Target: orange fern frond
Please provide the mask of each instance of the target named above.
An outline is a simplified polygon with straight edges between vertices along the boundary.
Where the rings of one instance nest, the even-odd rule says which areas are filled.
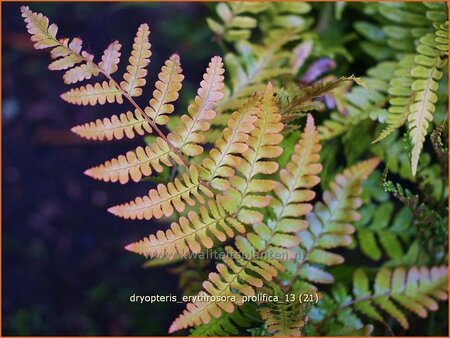
[[[116,102],[120,104],[123,103],[123,97],[121,92],[115,85],[112,81],[109,82],[105,81],[102,83],[96,83],[93,85],[89,84],[78,88],[74,88],[67,92],[62,94],[61,97],[63,100],[69,103],[79,105],[96,105],[97,103],[101,105],[105,104],[106,102],[111,103]]]
[[[153,98],[149,101],[149,106],[145,108],[145,112],[156,124],[163,125],[167,123],[169,119],[167,115],[172,113],[174,110],[174,106],[169,103],[176,101],[180,95],[178,93],[181,89],[184,76],[180,73],[182,72],[179,55],[174,54],[166,61],[158,76],[158,80],[155,85],[156,88],[153,92]]]
[[[224,129],[222,137],[215,142],[215,147],[209,152],[208,157],[204,159],[201,165],[201,177],[211,183],[212,187],[223,191],[229,188],[229,183],[228,178],[233,176],[242,159],[241,155],[248,150],[248,146],[246,142],[255,127],[255,123],[257,119],[257,115],[260,109],[256,104],[259,98],[255,96],[243,104],[241,108],[232,114],[228,122],[228,126]]]
[[[58,27],[54,24],[49,24],[48,18],[39,13],[32,12],[27,5],[21,7],[22,16],[27,24],[27,29],[31,36],[31,40],[35,43],[34,46],[37,49],[53,48],[50,53],[54,61],[49,66],[50,70],[68,70],[63,77],[64,82],[68,84],[74,83],[91,78],[95,76],[99,75],[99,70],[92,61],[94,56],[82,50],[82,45],[83,41],[79,38],[75,38],[71,40],[67,38],[58,39],[57,36]],[[73,67],[81,62],[81,65]]]
[[[150,30],[148,24],[141,24],[138,29],[134,41],[132,48],[131,55],[129,58],[129,64],[126,69],[128,71],[123,75],[123,80],[120,85],[130,96],[135,97],[142,95],[142,88],[146,83],[145,78],[147,74],[147,70],[146,68],[150,62],[151,50],[151,45],[149,41]]]
[[[220,180],[227,175],[232,175],[234,169],[238,164],[240,160],[238,154],[243,152],[248,148],[244,142],[248,139],[248,135],[254,128],[254,124],[258,110],[255,106],[259,99],[255,97],[247,102],[240,110],[235,112],[229,122],[229,126],[223,131],[223,137],[216,142],[216,147],[209,152],[209,157],[204,160],[198,168],[200,175],[205,181],[206,185],[201,182],[197,177],[188,185],[175,184],[180,187],[178,193],[169,196],[163,201],[169,205],[175,203],[171,200],[177,198],[178,211],[184,210],[184,203],[182,199],[178,199],[181,190],[183,195],[190,196],[191,191],[208,190],[207,183],[213,187],[218,186],[222,187],[224,184],[217,184],[215,179]],[[127,218],[136,219],[140,219],[144,218],[148,220],[154,217],[160,218],[162,214],[160,202],[161,198],[156,190],[152,189],[147,196],[139,197],[130,202],[116,206],[111,209],[116,216]],[[167,186],[161,185],[161,189],[167,190]],[[170,216],[174,209],[170,209],[170,213],[164,216]],[[188,203],[192,207],[194,204]],[[196,200],[190,200],[194,203]],[[157,211],[155,215],[155,207]],[[195,171],[197,174],[197,167]]]
[[[230,212],[240,211],[237,214],[239,220],[247,224],[254,224],[262,221],[262,215],[259,211],[251,210],[250,208],[267,206],[269,202],[269,197],[254,193],[263,193],[268,192],[274,189],[276,184],[275,181],[261,178],[255,179],[258,174],[274,174],[278,169],[278,164],[274,161],[268,160],[276,158],[282,153],[283,149],[277,145],[282,141],[283,137],[280,132],[284,127],[273,96],[273,87],[269,83],[261,99],[260,107],[255,124],[255,128],[251,133],[247,141],[248,149],[242,154],[243,160],[237,169],[237,174],[230,178],[230,183],[231,187],[221,201],[222,205]]]
[[[166,232],[158,231],[155,235],[151,235],[138,242],[126,246],[126,250],[148,257],[172,257],[185,256],[190,252],[199,253],[203,247],[212,248],[215,237],[224,242],[228,237],[233,237],[236,231],[241,233],[245,231],[244,225],[228,216],[224,209],[217,203],[213,200],[209,200],[207,206],[201,205],[198,212],[190,211],[187,217],[182,216],[178,222],[174,222]]]
[[[123,113],[118,116],[114,115],[110,118],[97,119],[96,121],[73,127],[71,131],[83,138],[95,140],[110,140],[115,139],[120,140],[125,136],[130,139],[134,138],[137,134],[142,136],[146,133],[151,133],[152,129],[149,123],[141,113],[137,110],[134,113],[128,111],[127,113]]]
[[[118,70],[118,65],[120,61],[120,57],[121,55],[120,51],[122,46],[118,41],[113,41],[104,52],[102,56],[102,61],[99,62],[99,66],[105,73],[106,74],[110,75],[114,73]]]
[[[305,215],[312,210],[312,206],[309,202],[314,199],[315,193],[311,188],[317,185],[321,181],[318,175],[322,170],[319,153],[321,148],[318,135],[312,115],[308,114],[306,126],[299,141],[296,145],[289,161],[286,165],[280,172],[280,183],[274,190],[275,197],[271,202],[275,216],[275,220],[271,221],[275,230],[275,237],[279,236],[280,244],[287,248],[295,246],[299,244],[299,239],[294,234],[305,229],[308,223],[304,220],[299,218]]]
[[[126,155],[121,155],[98,166],[92,168],[85,171],[85,174],[99,180],[115,182],[119,181],[120,183],[125,184],[131,179],[136,182],[140,181],[142,177],[151,175],[153,171],[162,172],[163,168],[161,164],[171,167],[173,164],[171,160],[179,164],[183,164],[180,158],[175,154],[171,150],[165,141],[161,138],[157,137],[156,142],[150,146],[146,146],[145,148],[139,147],[134,151],[127,152]]]
[[[236,250],[229,246],[225,247],[226,253],[222,263],[217,264],[217,273],[213,272],[209,274],[208,280],[203,283],[204,291],[200,292],[199,296],[204,296],[205,300],[187,304],[186,308],[183,312],[172,324],[169,329],[170,333],[192,326],[204,323],[208,323],[212,317],[219,318],[223,311],[230,313],[234,311],[236,306],[242,305],[242,295],[251,296],[255,295],[255,288],[263,287],[264,281],[271,281],[279,272],[284,270],[283,264],[277,260],[273,259],[263,259],[255,258],[260,249],[266,247],[270,241],[272,232],[268,226],[261,223],[254,227],[256,240],[252,239],[249,240],[240,236],[236,238]],[[222,296],[221,300],[208,300],[208,297],[213,297],[215,296]],[[229,300],[224,300],[227,296]]]
[[[181,116],[181,124],[176,128],[174,132],[169,134],[168,138],[172,143],[186,155],[191,156],[198,156],[203,152],[203,148],[200,144],[204,142],[204,137],[203,132],[207,131],[210,127],[210,122],[216,115],[214,109],[217,103],[223,96],[222,92],[224,87],[223,81],[224,79],[223,74],[224,72],[222,59],[217,56],[212,58],[203,77],[193,103],[188,106],[188,114]]]
[[[82,64],[73,68],[69,70],[63,75],[63,79],[66,84],[72,84],[80,81],[87,80],[92,78],[92,76],[96,76],[99,74],[99,70],[93,65],[89,63],[85,63],[87,64]]]
[[[312,116],[309,115],[305,129],[286,168],[281,170],[280,175],[282,184],[276,188],[275,193],[277,197],[274,209],[276,219],[269,219],[268,224],[258,223],[253,226],[254,232],[248,233],[246,238],[239,236],[235,239],[237,250],[230,247],[226,248],[228,254],[222,263],[217,265],[217,273],[211,273],[208,280],[203,285],[205,289],[204,293],[210,296],[223,295],[236,297],[236,301],[212,301],[189,303],[185,311],[174,322],[170,328],[169,332],[173,332],[187,327],[204,323],[208,323],[212,316],[219,317],[223,311],[232,312],[236,305],[242,305],[239,298],[243,295],[250,296],[255,295],[255,289],[263,286],[264,281],[270,281],[286,268],[276,257],[293,258],[293,252],[290,248],[298,246],[299,242],[295,234],[307,226],[307,221],[299,219],[313,208],[309,202],[316,196],[310,189],[320,182],[318,175],[322,169],[319,163],[319,155],[320,147],[318,135]]]
[[[181,179],[175,177],[175,181],[167,184],[159,184],[156,189],[151,189],[146,197],[138,197],[133,201],[117,206],[111,207],[108,211],[117,216],[127,219],[143,219],[160,218],[163,216],[168,217],[172,215],[174,211],[182,212],[185,208],[185,204],[192,206],[196,205],[194,199],[203,204],[205,200],[201,193],[209,197],[213,197],[213,193],[206,187],[200,184],[199,179],[198,171],[195,166],[191,166],[188,173],[183,173]]]
[[[56,37],[58,27],[54,24],[49,25],[49,21],[47,17],[40,13],[36,13],[31,11],[28,6],[22,6],[21,8],[22,16],[27,24],[26,27],[31,36],[31,40],[35,43],[34,46],[37,49],[41,49],[53,47],[57,46],[60,44]]]

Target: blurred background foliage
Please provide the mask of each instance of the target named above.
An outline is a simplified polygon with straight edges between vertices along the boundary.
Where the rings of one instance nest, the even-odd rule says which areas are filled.
[[[212,55],[227,55],[230,90],[220,109],[225,112],[237,104],[245,91],[234,91],[258,64],[260,56],[273,49],[275,57],[268,62],[271,74],[262,76],[247,88],[253,90],[272,77],[281,85],[287,72],[279,63],[287,49],[296,83],[304,87],[332,78],[354,75],[363,77],[370,91],[358,86],[344,85],[318,100],[310,100],[290,117],[291,135],[284,140],[283,147],[289,150],[294,144],[306,110],[314,110],[323,145],[321,156],[324,167],[321,186],[326,187],[336,172],[372,154],[380,156],[389,172],[376,172],[364,185],[362,218],[356,225],[354,249],[359,248],[361,255],[342,248],[347,264],[332,268],[331,273],[343,284],[349,284],[355,267],[364,266],[373,274],[377,267],[445,263],[447,248],[447,183],[442,152],[447,142],[447,130],[443,126],[436,138],[442,141],[441,148],[427,138],[420,162],[418,179],[412,176],[408,153],[410,144],[403,136],[406,128],[396,131],[382,142],[372,145],[372,141],[383,131],[388,114],[386,92],[397,66],[398,55],[415,51],[406,37],[398,38],[400,32],[382,28],[401,24],[404,19],[395,4],[389,9],[377,5],[338,2],[334,3],[292,4],[286,3],[270,7],[256,3],[246,8],[216,3],[32,3],[32,10],[45,13],[68,36],[81,36],[95,55],[100,55],[105,45],[116,38],[123,43],[123,56],[129,53],[133,34],[140,23],[149,22],[153,52],[148,83],[154,83],[159,65],[174,52],[180,54],[185,77],[181,98],[184,107],[193,95],[206,64]],[[151,179],[126,186],[102,184],[80,174],[88,167],[141,144],[142,140],[115,142],[100,145],[81,140],[70,132],[70,127],[101,117],[122,112],[122,108],[113,106],[70,107],[58,98],[64,88],[61,84],[60,75],[47,71],[48,54],[33,49],[20,16],[20,3],[3,3],[2,31],[3,73],[2,121],[3,147],[3,335],[162,335],[184,305],[171,303],[138,304],[128,301],[131,294],[195,294],[204,278],[208,263],[192,261],[169,267],[155,265],[142,270],[143,258],[124,252],[123,246],[150,233],[147,221],[126,222],[106,212],[107,207],[146,193],[156,182]],[[427,319],[411,321],[410,331],[417,335],[442,335],[448,331],[447,306],[441,303],[439,311],[431,313]],[[434,115],[433,129],[446,122],[447,69],[438,93],[440,103]],[[280,95],[286,108],[303,94],[280,85]],[[291,30],[302,36],[301,40],[271,33],[277,29]],[[399,335],[408,333],[390,322]],[[213,127],[219,132],[224,126],[220,121]],[[414,5],[406,5],[410,11],[421,11]],[[255,335],[266,332],[257,328],[251,331]],[[391,333],[382,327],[375,334]],[[166,225],[157,223],[151,226],[162,229]],[[279,161],[287,161],[288,151]]]

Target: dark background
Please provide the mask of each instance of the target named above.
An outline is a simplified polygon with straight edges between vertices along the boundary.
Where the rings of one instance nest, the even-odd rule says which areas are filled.
[[[176,278],[165,268],[143,269],[144,258],[125,251],[123,246],[156,231],[162,225],[152,221],[125,221],[107,213],[107,208],[145,194],[151,186],[150,182],[124,185],[100,182],[83,175],[85,169],[132,149],[144,141],[139,137],[133,141],[109,142],[86,142],[70,132],[70,127],[102,117],[124,112],[130,108],[127,104],[82,107],[69,105],[58,97],[69,88],[62,81],[62,72],[50,72],[47,67],[50,61],[49,50],[36,51],[33,47],[20,14],[21,3],[3,3],[2,31],[3,75],[2,119],[3,187],[2,191],[3,229],[3,286],[2,295],[3,335],[164,335],[171,322],[184,309],[181,304],[136,304],[129,301],[130,295],[170,294],[178,291]],[[82,37],[86,50],[92,51],[98,60],[108,44],[117,38],[122,44],[122,60],[116,77],[120,78],[125,67],[137,27],[145,21],[150,25],[153,56],[149,68],[150,75],[143,96],[137,100],[144,105],[150,98],[156,76],[165,59],[175,52],[180,54],[185,77],[182,93],[182,109],[193,95],[211,56],[220,54],[204,21],[208,11],[207,4],[183,3],[120,4],[112,3],[30,3],[31,10],[41,12],[59,27],[58,37]]]

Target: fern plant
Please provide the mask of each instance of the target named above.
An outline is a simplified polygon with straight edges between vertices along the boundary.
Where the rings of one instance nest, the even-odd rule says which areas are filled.
[[[368,334],[375,328],[371,323],[384,321],[378,307],[407,329],[408,321],[397,303],[422,317],[437,309],[436,299],[445,300],[447,280],[444,254],[438,262],[430,259],[428,267],[402,267],[394,261],[401,255],[390,246],[397,241],[385,227],[374,227],[394,269],[377,268],[374,290],[370,290],[365,269],[355,269],[353,296],[337,283],[335,269],[345,263],[344,251],[355,249],[354,232],[363,252],[376,259],[373,248],[367,249],[375,235],[362,229],[368,222],[381,223],[376,214],[393,208],[392,204],[374,204],[366,186],[380,162],[377,157],[361,156],[341,170],[324,171],[322,143],[346,132],[365,120],[388,116],[388,129],[400,123],[392,116],[408,106],[408,116],[399,119],[409,121],[414,175],[435,99],[434,94],[444,65],[445,53],[442,40],[446,26],[433,6],[427,12],[427,20],[436,20],[434,41],[428,32],[419,39],[418,53],[434,55],[406,56],[397,62],[386,61],[373,68],[366,78],[342,77],[301,86],[296,85],[303,60],[290,57],[309,43],[301,34],[312,22],[302,18],[311,8],[306,4],[231,3],[217,5],[217,13],[222,22],[209,18],[208,23],[218,37],[234,43],[236,53],[229,51],[223,59],[219,56],[212,57],[205,71],[196,95],[179,118],[174,114],[184,78],[179,55],[173,54],[162,66],[147,105],[142,108],[134,99],[144,94],[151,55],[150,28],[146,23],[138,27],[122,80],[113,78],[120,68],[121,42],[110,42],[98,63],[93,55],[83,50],[83,40],[57,37],[58,28],[43,15],[23,6],[21,12],[36,49],[50,49],[50,70],[64,70],[63,81],[70,85],[90,80],[94,82],[70,89],[60,96],[65,102],[76,105],[130,104],[123,113],[73,127],[71,131],[85,139],[107,141],[146,136],[149,143],[86,170],[87,176],[106,182],[139,182],[168,168],[175,169],[173,179],[159,184],[145,195],[109,208],[109,212],[124,219],[171,219],[170,226],[126,246],[127,250],[151,259],[146,267],[182,261],[211,250],[220,250],[224,254],[199,287],[208,263],[190,262],[172,270],[181,275],[180,284],[188,296],[197,293],[170,326],[169,333],[190,328],[193,335],[221,335],[238,334],[245,330],[258,335],[347,334]],[[318,119],[309,112],[321,107],[317,99],[354,81],[363,86],[340,92],[347,102],[348,116],[336,111],[329,120],[316,127]],[[385,70],[394,71],[400,76],[411,71],[411,79],[394,83]],[[257,26],[264,37],[258,42],[249,42],[252,32]],[[438,131],[432,141],[442,157],[442,143]],[[323,193],[320,201],[315,201],[321,180]],[[292,127],[301,124],[301,133],[292,133]],[[368,317],[364,323],[352,309]],[[229,82],[225,82],[225,67],[229,73]],[[263,302],[268,295],[277,301]],[[414,209],[417,205],[405,203],[407,208]],[[335,287],[328,293],[327,284]],[[383,110],[389,100],[391,107]]]

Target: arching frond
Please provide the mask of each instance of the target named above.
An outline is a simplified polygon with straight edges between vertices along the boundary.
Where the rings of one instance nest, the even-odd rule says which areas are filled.
[[[27,29],[31,36],[31,40],[35,43],[34,46],[37,49],[53,48],[50,53],[54,61],[49,66],[49,70],[67,70],[63,77],[65,83],[69,84],[88,79],[99,74],[99,70],[92,61],[94,56],[87,52],[82,50],[83,41],[79,38],[74,38],[71,40],[67,38],[59,39],[57,37],[58,27],[54,24],[49,24],[49,19],[40,13],[32,12],[27,5],[21,7],[22,16],[27,24]]]
[[[37,49],[41,49],[59,46],[59,43],[56,36],[58,29],[55,23],[50,25],[47,17],[40,13],[32,12],[28,6],[22,6],[21,9],[22,15],[27,25],[27,29],[31,36],[31,40],[35,43],[34,46]]]
[[[123,77],[123,81],[119,84],[129,95],[134,97],[142,95],[142,88],[146,83],[145,78],[147,74],[147,70],[146,68],[150,62],[151,50],[151,45],[149,41],[150,30],[147,24],[141,24],[136,34],[129,59],[129,64],[126,69],[127,70]]]

